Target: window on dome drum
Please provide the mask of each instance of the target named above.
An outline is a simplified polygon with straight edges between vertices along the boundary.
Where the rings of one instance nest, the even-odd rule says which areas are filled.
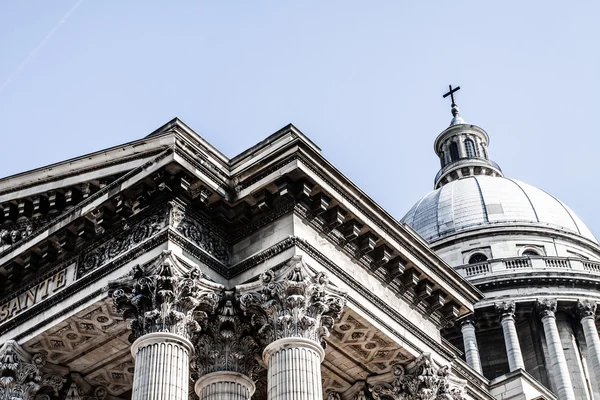
[[[468,139],[466,139],[464,143],[465,143],[466,155],[470,158],[476,157],[475,150],[474,142],[472,140]]]
[[[522,256],[537,256],[539,255],[536,251],[532,250],[525,250],[522,254]]]
[[[458,146],[456,142],[452,142],[450,145],[449,150],[450,148],[450,153],[451,161],[456,161],[459,159]]]
[[[488,260],[487,256],[481,253],[476,253],[472,255],[471,255],[469,259],[469,264],[484,262]]]

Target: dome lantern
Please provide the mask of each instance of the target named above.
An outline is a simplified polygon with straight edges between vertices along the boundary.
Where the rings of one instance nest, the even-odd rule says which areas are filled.
[[[449,127],[442,132],[436,139],[434,143],[434,149],[440,160],[441,168],[435,178],[434,188],[438,188],[451,181],[465,177],[478,175],[503,176],[501,169],[497,164],[489,159],[488,150],[489,137],[485,131],[477,126],[466,123],[460,114],[454,99],[454,94],[460,87],[453,88],[449,85],[450,91],[442,97],[452,96],[451,110],[453,117]]]

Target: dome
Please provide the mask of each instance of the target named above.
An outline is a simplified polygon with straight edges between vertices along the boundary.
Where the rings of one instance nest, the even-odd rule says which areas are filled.
[[[577,234],[597,243],[595,237],[582,221],[564,204],[546,192],[520,181],[499,176],[478,175],[451,181],[440,188],[429,193],[417,203],[412,208],[401,220],[419,233],[425,240],[432,242],[463,231],[499,224],[516,223],[520,225],[529,224],[557,229]]]

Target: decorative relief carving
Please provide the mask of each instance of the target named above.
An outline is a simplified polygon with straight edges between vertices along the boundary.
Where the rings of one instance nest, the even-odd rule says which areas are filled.
[[[123,314],[124,318],[130,320],[130,327],[132,331],[129,340],[133,342],[142,335],[153,332],[171,332],[187,338],[201,329],[201,324],[206,320],[207,316],[213,313],[217,307],[219,298],[217,294],[224,287],[200,278],[201,273],[197,268],[188,269],[180,264],[170,251],[165,251],[154,262],[144,267],[135,266],[129,275],[109,284],[112,292],[112,297],[117,311]]]
[[[282,338],[293,337],[300,337],[313,340],[325,347],[325,339],[329,336],[334,324],[340,317],[345,305],[345,293],[330,285],[326,274],[322,272],[312,273],[299,256],[295,256],[277,273],[270,270],[262,274],[258,282],[239,286],[240,298],[240,305],[247,314],[252,316],[252,322],[258,329],[258,336],[263,344],[268,344]]]
[[[249,317],[242,312],[233,291],[226,291],[222,294],[216,314],[207,316],[205,327],[202,331],[195,334],[192,340],[196,351],[192,361],[192,366],[199,376],[218,371],[227,371],[240,373],[255,380],[255,374],[260,366],[256,360],[260,358],[261,349],[254,339],[255,329],[252,325]]]
[[[514,301],[504,301],[495,304],[495,308],[496,312],[500,315],[500,318],[510,317],[514,318],[516,310],[516,305]]]
[[[84,255],[81,260],[78,267],[78,278],[84,275],[126,252],[141,243],[154,236],[165,228],[167,224],[167,217],[164,211],[160,211],[155,214],[148,217],[123,230],[123,233],[113,238]]]
[[[586,299],[585,300],[577,302],[576,307],[576,312],[577,316],[581,319],[588,317],[595,318],[597,306],[596,302],[591,302]]]
[[[374,400],[465,400],[463,387],[451,383],[449,379],[449,367],[445,366],[440,368],[436,368],[428,353],[424,353],[406,368],[400,365],[395,365],[391,372],[387,374],[367,379],[367,384]]]
[[[187,239],[191,241],[223,264],[229,264],[229,247],[226,241],[221,237],[212,229],[208,225],[205,221],[201,221],[187,212],[184,207],[174,202],[169,202],[170,212],[170,224],[174,230],[178,232]]]
[[[64,381],[62,378],[54,374],[48,374],[42,375],[41,371],[46,361],[45,356],[40,353],[31,356],[24,350],[13,340],[8,340],[0,349],[0,400],[33,400],[37,392],[43,387],[47,387],[57,395]]]
[[[538,301],[536,305],[539,314],[541,318],[550,317],[554,317],[557,309],[557,303],[556,299],[545,298]]]

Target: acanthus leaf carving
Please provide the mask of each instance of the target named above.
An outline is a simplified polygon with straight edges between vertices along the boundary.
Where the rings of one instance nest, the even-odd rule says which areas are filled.
[[[300,256],[295,256],[277,273],[271,270],[264,272],[261,276],[259,282],[249,284],[238,287],[241,308],[252,318],[252,323],[258,328],[258,336],[264,344],[269,344],[281,338],[298,337],[313,340],[325,348],[325,340],[328,336],[334,324],[340,317],[346,302],[345,293],[329,284],[328,276],[323,272],[313,273],[305,264]]]
[[[576,305],[576,313],[579,317],[581,319],[588,317],[590,317],[594,318],[596,314],[597,305],[596,302],[592,302],[586,299],[582,301],[578,301]]]
[[[557,303],[556,299],[544,298],[545,299],[538,300],[536,304],[538,312],[542,318],[549,317],[554,317],[557,309]]]
[[[256,360],[260,357],[261,348],[254,338],[256,329],[252,326],[250,319],[241,310],[235,295],[234,291],[222,291],[218,308],[214,315],[209,315],[206,320],[206,328],[197,332],[192,339],[196,352],[192,360],[192,366],[199,376],[214,372],[222,371],[237,372],[255,380],[256,373],[260,367]]]
[[[410,366],[406,368],[398,364],[394,365],[391,372],[382,376],[367,379],[370,391],[374,400],[465,400],[463,388],[456,385],[452,385],[449,379],[449,366],[444,366],[437,369],[428,353],[424,353],[413,362]]]
[[[35,354],[31,356],[24,350],[14,340],[8,340],[0,349],[0,400],[33,400],[40,388],[47,386],[57,393],[64,381],[61,377],[53,374],[47,374],[42,376],[42,368],[46,361],[45,356],[40,353]]]
[[[222,290],[222,286],[201,278],[201,272],[195,268],[189,269],[181,265],[172,255],[170,251],[163,251],[162,255],[149,265],[143,267],[135,266],[128,276],[112,282],[109,285],[116,310],[123,314],[124,318],[130,320],[130,328],[132,332],[128,340],[133,341],[145,334],[155,332],[170,332],[189,339],[194,333],[200,331],[208,316],[214,313],[219,301],[218,293]]]

